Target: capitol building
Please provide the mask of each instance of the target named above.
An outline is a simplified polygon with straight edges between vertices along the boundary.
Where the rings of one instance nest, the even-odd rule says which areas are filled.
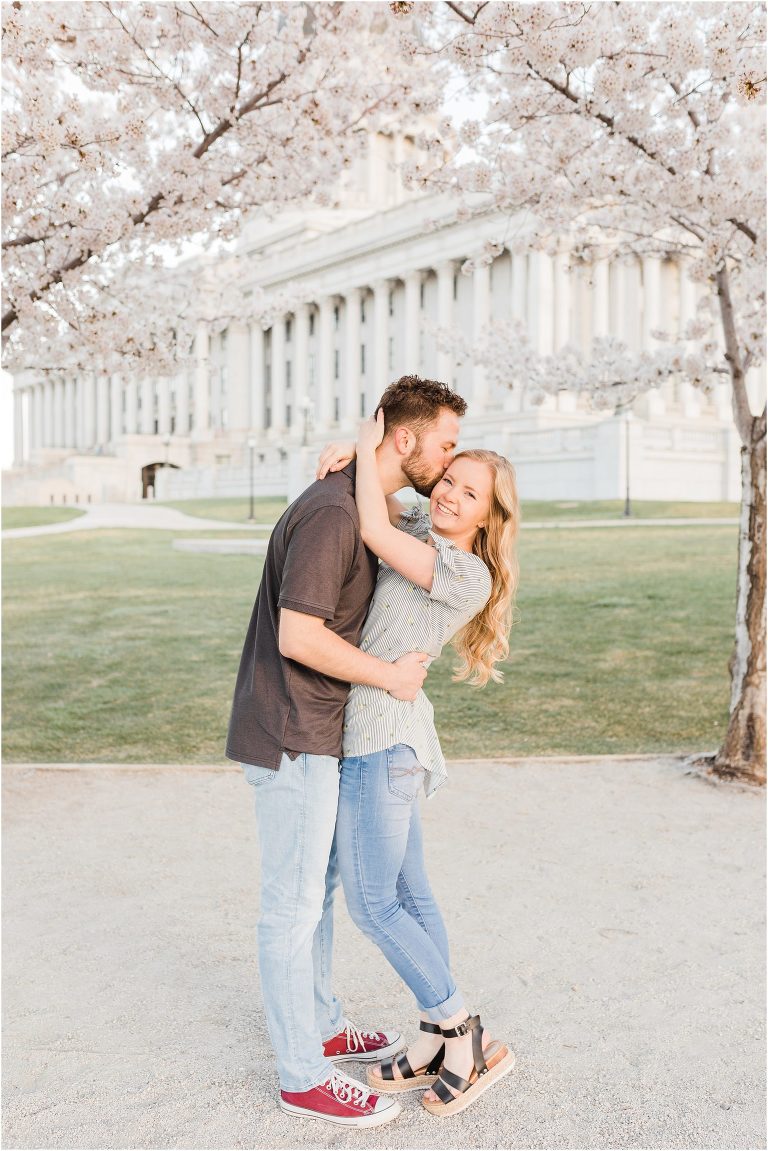
[[[28,372],[14,378],[14,466],[4,474],[4,503],[69,505],[102,502],[255,495],[296,495],[312,478],[315,460],[324,441],[350,436],[390,381],[408,373],[448,381],[468,400],[460,446],[485,446],[509,456],[517,470],[522,499],[586,500],[623,498],[630,480],[632,496],[640,499],[739,500],[739,442],[732,423],[729,384],[706,396],[679,378],[638,398],[631,412],[594,411],[568,391],[536,403],[521,389],[498,385],[473,361],[458,362],[436,341],[436,328],[455,332],[472,344],[492,321],[512,317],[524,323],[537,350],[553,354],[570,342],[587,348],[594,336],[613,334],[636,350],[654,347],[654,330],[680,331],[696,309],[696,289],[674,260],[650,259],[570,267],[565,236],[560,254],[522,253],[501,247],[511,223],[491,210],[461,221],[449,196],[406,193],[393,166],[402,158],[403,141],[379,135],[371,140],[368,158],[349,176],[338,207],[296,210],[246,223],[237,246],[238,288],[245,303],[254,293],[291,301],[266,330],[256,315],[216,329],[199,324],[192,363],[173,378],[110,376],[98,370],[57,379]],[[192,282],[217,274],[217,258],[201,255],[182,270]],[[488,242],[496,243],[494,261],[461,270]]]

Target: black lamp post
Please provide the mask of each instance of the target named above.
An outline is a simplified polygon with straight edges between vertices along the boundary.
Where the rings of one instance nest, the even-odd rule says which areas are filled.
[[[255,522],[254,505],[254,457],[256,442],[255,437],[251,436],[247,439],[247,444],[249,451],[249,513],[248,522],[252,523]]]

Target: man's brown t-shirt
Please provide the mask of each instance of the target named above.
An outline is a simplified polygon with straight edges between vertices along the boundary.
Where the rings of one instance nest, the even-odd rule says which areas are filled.
[[[237,678],[226,748],[227,757],[239,762],[278,769],[283,752],[341,756],[343,712],[350,685],[280,655],[278,643],[279,609],[283,608],[326,619],[328,628],[356,647],[375,587],[378,560],[362,543],[354,496],[355,464],[311,485],[284,513],[271,534],[259,589],[248,629]]]

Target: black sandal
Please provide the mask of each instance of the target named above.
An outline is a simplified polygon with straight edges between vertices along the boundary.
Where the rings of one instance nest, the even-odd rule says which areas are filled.
[[[368,1071],[367,1080],[369,1086],[380,1093],[399,1093],[432,1086],[439,1071],[444,1057],[445,1045],[443,1044],[429,1063],[419,1068],[412,1068],[405,1052],[381,1062],[380,1074],[373,1068]],[[432,1034],[442,1034],[441,1028],[437,1025],[421,1021],[419,1027],[421,1031]],[[395,1064],[400,1074],[396,1079],[394,1068]]]
[[[431,1085],[431,1089],[438,1097],[439,1101],[423,1099],[423,1105],[432,1115],[447,1116],[456,1114],[472,1104],[493,1082],[511,1071],[515,1062],[515,1055],[499,1041],[492,1041],[484,1051],[482,1043],[482,1024],[479,1016],[472,1016],[454,1028],[442,1029],[444,1038],[459,1038],[471,1032],[474,1067],[467,1080],[442,1067],[436,1081]]]

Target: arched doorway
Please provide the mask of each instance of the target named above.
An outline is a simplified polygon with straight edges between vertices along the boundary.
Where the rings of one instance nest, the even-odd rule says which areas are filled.
[[[155,480],[157,471],[164,468],[171,468],[179,470],[179,465],[161,461],[144,465],[141,470],[142,495],[142,499],[155,499]]]

